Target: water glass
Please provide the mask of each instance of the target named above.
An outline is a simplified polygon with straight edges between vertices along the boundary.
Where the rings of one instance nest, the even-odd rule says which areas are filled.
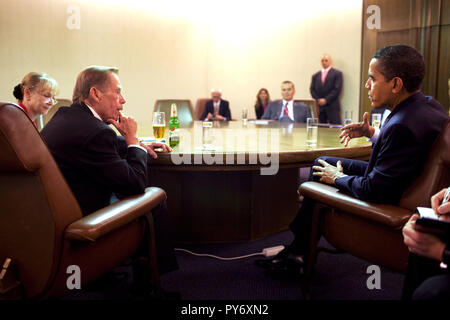
[[[306,143],[307,147],[315,147],[317,146],[318,128],[318,118],[307,118],[307,125],[306,123],[307,134]]]
[[[345,126],[352,123],[353,121],[352,122],[353,116],[353,112],[351,111],[345,111],[344,126]]]
[[[248,116],[248,110],[249,109],[245,108],[243,109],[242,110],[242,117],[243,125],[245,126],[247,124]]]
[[[373,127],[377,127],[379,128],[381,124],[381,114],[375,113],[376,114],[372,114],[372,125]]]
[[[212,147],[213,137],[213,122],[209,121],[203,121],[202,124],[202,138],[203,148],[206,149],[210,148]]]

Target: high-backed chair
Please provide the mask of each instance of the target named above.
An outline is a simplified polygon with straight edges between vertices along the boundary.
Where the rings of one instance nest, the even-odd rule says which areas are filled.
[[[197,98],[195,109],[195,120],[203,120],[201,117],[205,109],[205,105],[207,101],[211,100],[211,98],[199,98],[198,100]]]
[[[450,121],[444,128],[430,149],[428,157],[423,169],[420,174],[404,193],[398,205],[377,204],[359,200],[331,186],[317,182],[305,182],[299,187],[300,194],[315,200],[317,204],[315,208],[313,219],[310,252],[307,260],[305,285],[307,290],[312,276],[318,250],[317,242],[322,235],[333,247],[375,264],[380,265],[399,272],[405,272],[407,267],[408,251],[404,244],[401,230],[412,214],[413,210],[418,206],[430,207],[430,197],[443,188],[450,185]]]
[[[190,100],[182,99],[160,99],[155,101],[154,111],[160,111],[165,112],[165,120],[167,125],[170,119],[171,111],[171,107],[172,103],[176,103],[179,122],[181,127],[188,126],[194,119],[193,114],[192,105]]]
[[[41,131],[45,125],[46,125],[61,106],[69,106],[73,103],[70,99],[58,98],[56,103],[45,115],[41,115],[37,120],[36,123],[37,121],[38,130]]]
[[[123,262],[134,253],[141,241],[149,241],[153,279],[158,286],[159,280],[156,259],[151,215],[144,215],[166,199],[165,192],[158,188],[147,188],[144,194],[128,197],[109,206],[83,217],[79,206],[51,154],[31,121],[17,105],[6,103],[0,103],[0,263],[11,261],[7,269],[0,274],[0,300],[6,298],[23,298],[28,299],[60,296],[69,291],[66,283],[72,272],[71,266],[77,266],[80,271],[81,287]],[[143,237],[147,227],[150,231],[150,237]]]
[[[318,106],[315,100],[311,99],[296,99],[293,101],[303,103],[308,106],[309,110],[310,108],[311,117],[318,118],[319,116],[319,111]]]

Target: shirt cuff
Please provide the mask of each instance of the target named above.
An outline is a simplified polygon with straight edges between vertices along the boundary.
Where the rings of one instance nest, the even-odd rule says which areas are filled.
[[[128,145],[128,148],[132,147],[136,147],[139,148],[147,153],[148,153],[146,149],[145,148],[141,146],[136,144],[131,144],[133,145]]]
[[[374,127],[374,133],[372,137],[367,139],[369,141],[373,143],[376,143],[377,139],[378,141],[379,132],[380,134],[380,129],[378,127]]]

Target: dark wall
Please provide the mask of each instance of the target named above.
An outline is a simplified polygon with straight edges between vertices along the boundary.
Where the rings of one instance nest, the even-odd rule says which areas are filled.
[[[401,43],[411,45],[420,51],[424,57],[426,66],[426,73],[422,89],[425,94],[433,96],[448,110],[450,105],[449,99],[450,61],[450,0],[364,0],[363,7],[363,31],[361,89],[361,114],[372,109],[367,96],[367,90],[364,86],[367,76],[368,65],[374,53],[379,49],[386,46]],[[373,15],[373,11],[367,14],[367,8],[371,5],[377,5],[380,10],[380,28],[368,29],[367,20]]]

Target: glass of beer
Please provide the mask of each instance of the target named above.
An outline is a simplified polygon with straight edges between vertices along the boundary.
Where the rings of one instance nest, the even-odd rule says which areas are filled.
[[[165,113],[163,112],[154,112],[153,119],[153,130],[154,136],[156,140],[160,140],[164,138],[165,132]]]

